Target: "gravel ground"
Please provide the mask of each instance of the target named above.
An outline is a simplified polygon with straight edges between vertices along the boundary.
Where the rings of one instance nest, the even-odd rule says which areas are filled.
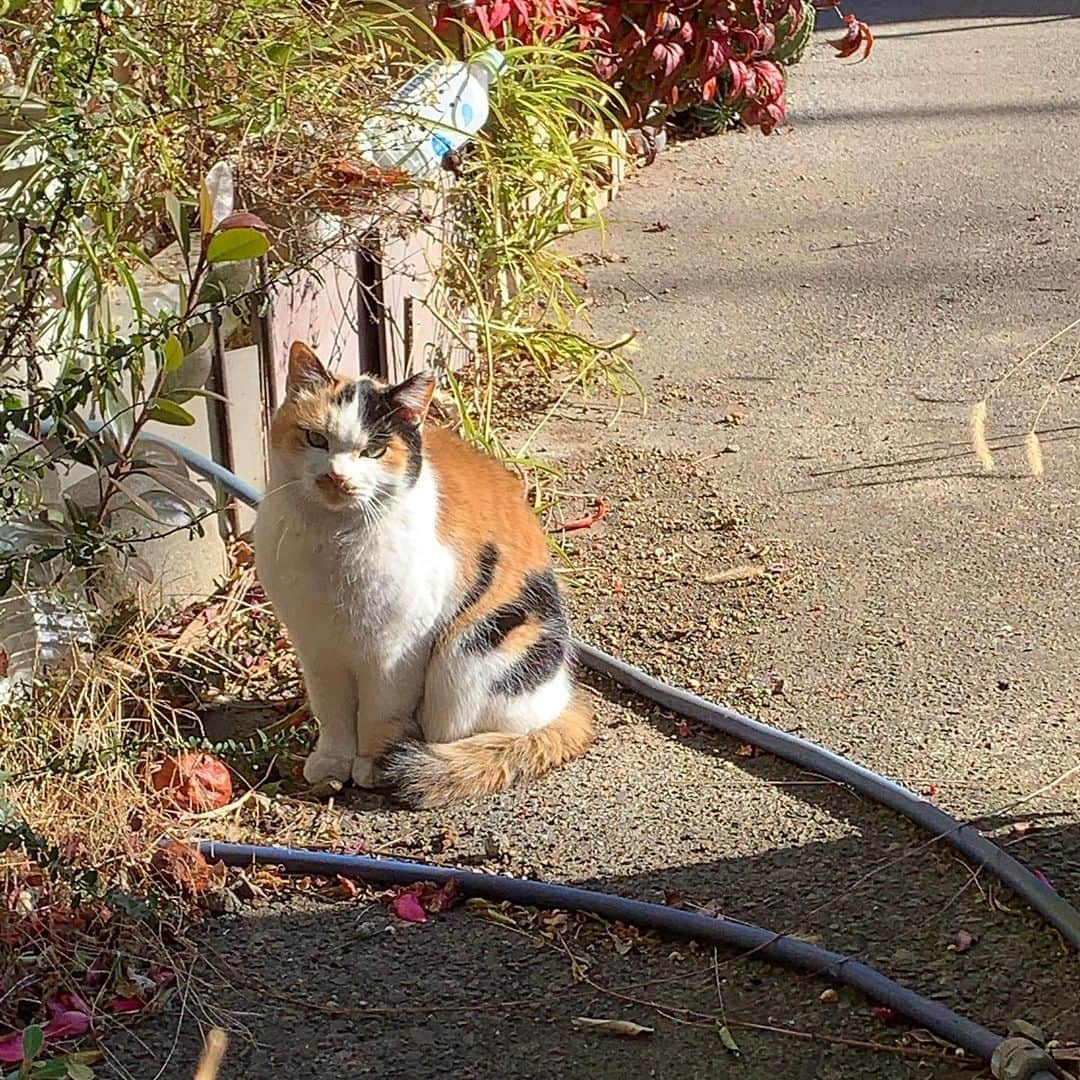
[[[1065,351],[1048,349],[1045,369],[1006,384],[993,405],[999,471],[984,476],[966,446],[967,409],[1012,359],[1076,317],[1079,109],[1076,22],[1033,20],[1070,11],[1001,6],[964,21],[958,9],[925,11],[950,21],[894,23],[873,3],[859,9],[881,32],[873,62],[855,69],[829,60],[822,44],[792,78],[793,125],[769,139],[741,135],[677,146],[634,181],[612,207],[605,246],[579,238],[599,333],[639,326],[650,413],[644,418],[597,399],[567,408],[534,447],[565,464],[568,490],[612,504],[604,524],[573,538],[572,604],[581,635],[667,677],[814,739],[928,793],[953,814],[984,817],[986,829],[1080,903],[1080,777],[1054,781],[1080,760],[1075,688],[1080,652],[1075,560],[1080,534],[1080,415],[1072,382],[1042,417],[1046,477],[1032,481],[1016,447]],[[965,1075],[943,1056],[930,1061],[821,1038],[933,1051],[924,1037],[884,1023],[863,999],[757,962],[579,924],[548,934],[521,915],[512,927],[457,908],[420,926],[390,925],[382,905],[299,893],[257,902],[206,927],[200,985],[183,1017],[175,1010],[110,1048],[130,1076],[190,1077],[201,1024],[221,1010],[237,1029],[223,1076],[534,1077],[948,1077]],[[341,824],[346,836],[372,849],[696,904],[847,950],[992,1027],[1021,1017],[1060,1039],[1080,1038],[1080,982],[1076,959],[1032,914],[886,813],[840,788],[682,724],[598,683],[591,685],[602,724],[596,749],[534,787],[445,812],[406,813],[373,796],[350,796]],[[656,1030],[630,1042],[574,1030],[575,1016],[628,1018]],[[725,1015],[743,1053],[725,1051],[715,1017]]]

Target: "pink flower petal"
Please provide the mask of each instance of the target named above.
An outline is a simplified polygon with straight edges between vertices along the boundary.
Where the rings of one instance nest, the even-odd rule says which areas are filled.
[[[144,1003],[140,997],[124,997],[116,996],[109,1003],[109,1009],[115,1013],[130,1013],[139,1011],[143,1008]]]
[[[415,894],[405,892],[394,897],[391,905],[394,913],[398,918],[409,922],[422,923],[427,921],[427,914]]]
[[[86,1034],[90,1028],[90,1017],[84,1012],[68,1011],[57,1014],[44,1026],[44,1032],[46,1039],[56,1040],[76,1037]]]
[[[23,1059],[22,1042],[22,1032],[14,1032],[0,1039],[0,1062],[7,1064],[21,1063]]]

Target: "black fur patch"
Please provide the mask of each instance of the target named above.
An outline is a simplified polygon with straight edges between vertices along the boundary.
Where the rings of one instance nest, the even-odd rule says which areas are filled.
[[[509,697],[532,692],[554,677],[567,660],[569,648],[565,626],[561,632],[545,628],[536,641],[530,645],[509,671],[495,681],[491,688],[494,693]]]
[[[458,605],[450,621],[454,620],[479,602],[491,587],[499,560],[499,553],[494,544],[488,542],[483,545],[478,555],[476,576]]]
[[[333,400],[338,407],[346,410],[353,409],[359,422],[369,434],[369,445],[375,448],[384,447],[395,434],[401,438],[408,451],[408,460],[404,473],[407,485],[411,487],[419,478],[422,467],[422,442],[419,428],[402,419],[390,396],[391,391],[380,387],[369,379],[361,379],[346,384],[336,393]]]
[[[511,632],[533,617],[539,623],[539,635],[510,669],[493,684],[492,692],[512,696],[533,691],[554,676],[567,659],[569,646],[569,625],[554,573],[549,567],[546,571],[527,573],[520,595],[480,619],[465,633],[462,645],[467,651],[477,653],[497,649]]]

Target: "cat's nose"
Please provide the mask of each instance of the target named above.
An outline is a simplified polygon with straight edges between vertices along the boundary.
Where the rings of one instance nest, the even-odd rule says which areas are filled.
[[[333,486],[339,489],[345,489],[348,485],[348,480],[345,474],[331,469],[326,472],[322,479],[329,482]]]

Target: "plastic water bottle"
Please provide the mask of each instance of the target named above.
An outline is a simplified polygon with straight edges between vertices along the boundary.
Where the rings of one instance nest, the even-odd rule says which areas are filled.
[[[461,147],[485,125],[489,115],[489,90],[505,66],[505,56],[493,45],[476,56],[471,63],[438,61],[427,66],[397,90],[380,111],[367,119],[359,132],[359,149],[364,157],[381,168],[402,170],[417,180],[436,174],[448,153]]]

